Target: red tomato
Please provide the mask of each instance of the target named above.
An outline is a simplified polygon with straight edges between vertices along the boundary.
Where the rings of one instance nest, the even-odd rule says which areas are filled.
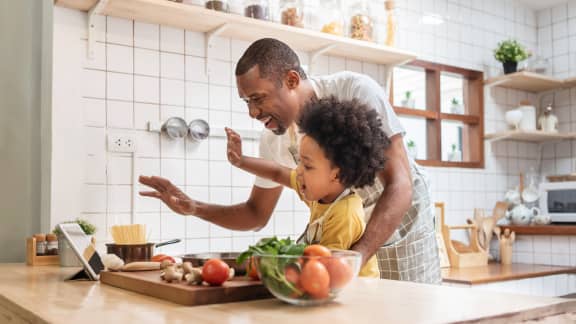
[[[332,258],[326,259],[323,263],[328,271],[330,278],[330,289],[337,289],[341,288],[347,284],[353,277],[353,273],[352,269],[346,262],[339,258]]]
[[[317,244],[313,244],[315,245],[310,245],[305,248],[304,251],[304,256],[312,256],[327,257],[331,256],[331,251],[327,248],[324,246]]]
[[[295,266],[289,265],[285,267],[284,272],[285,277],[287,281],[295,285],[297,285],[299,281],[300,277],[300,273],[297,267],[298,266]]]
[[[162,262],[165,260],[167,260],[171,262],[171,263],[175,263],[175,259],[172,257],[167,255],[159,254],[160,255],[153,256],[151,260],[157,262]]]
[[[204,281],[211,285],[221,285],[228,279],[230,270],[229,266],[223,261],[219,259],[210,259],[206,261],[202,268],[202,277]]]
[[[258,280],[260,279],[258,273],[255,258],[252,256],[247,266],[248,276],[254,280]]]
[[[328,272],[325,266],[320,262],[316,260],[312,259],[305,264],[300,276],[300,280],[302,287],[311,297],[316,298],[323,298],[328,296],[329,291],[330,277]]]
[[[152,256],[151,261],[157,262],[161,262],[161,259],[167,255],[164,254],[159,254]]]

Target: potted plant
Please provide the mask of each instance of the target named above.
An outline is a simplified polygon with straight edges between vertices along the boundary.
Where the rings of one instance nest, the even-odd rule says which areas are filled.
[[[407,146],[408,154],[411,158],[416,159],[417,151],[415,141],[410,139],[410,140],[407,141]]]
[[[515,40],[506,40],[499,43],[497,48],[494,51],[494,55],[495,59],[503,63],[504,73],[506,74],[513,73],[517,71],[517,66],[518,62],[522,61],[529,57],[530,57],[530,53],[519,43]]]
[[[463,106],[459,103],[458,99],[452,97],[450,110],[452,114],[463,114],[464,112]]]
[[[61,267],[77,267],[82,266],[67,241],[66,241],[58,227],[55,227],[52,232],[58,236],[58,251],[60,262]],[[63,223],[77,223],[81,227],[83,231],[86,235],[90,236],[94,235],[97,229],[95,226],[86,220],[85,220],[79,218],[73,221],[67,221]]]
[[[412,91],[406,91],[405,93],[405,97],[402,101],[402,106],[405,107],[410,108],[414,108],[415,104],[415,101],[413,97],[412,99]]]
[[[461,161],[462,157],[461,151],[457,149],[457,145],[456,144],[452,144],[451,147],[452,150],[451,151],[448,155],[448,160],[456,162]]]

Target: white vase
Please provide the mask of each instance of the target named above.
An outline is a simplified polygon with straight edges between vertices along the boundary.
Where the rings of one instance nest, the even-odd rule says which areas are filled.
[[[519,125],[519,128],[524,131],[535,131],[536,129],[536,110],[534,106],[528,105],[523,105],[518,108],[522,113],[522,118]]]

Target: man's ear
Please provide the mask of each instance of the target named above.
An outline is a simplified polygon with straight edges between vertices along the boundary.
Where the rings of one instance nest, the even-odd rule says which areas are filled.
[[[300,82],[300,75],[294,70],[290,70],[286,75],[285,82],[288,88],[289,89],[293,89],[297,88]]]

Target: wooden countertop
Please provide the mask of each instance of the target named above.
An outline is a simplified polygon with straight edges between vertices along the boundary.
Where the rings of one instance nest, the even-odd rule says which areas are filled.
[[[76,282],[62,281],[75,270],[53,266],[37,267],[28,267],[22,264],[0,264],[0,322],[17,323],[23,322],[46,323],[162,323],[166,322],[237,323],[374,323],[400,323],[475,322],[506,323],[546,317],[573,320],[576,316],[576,300],[503,294],[452,287],[428,285],[404,282],[374,279],[358,279],[333,303],[319,307],[301,308],[283,303],[275,299],[191,307],[187,307],[89,281]]]
[[[576,267],[571,267],[529,264],[516,264],[504,265],[497,263],[491,263],[485,266],[461,268],[446,268],[442,269],[442,273],[443,281],[446,282],[473,285],[512,280],[531,278],[552,275],[570,273],[576,273]]]

